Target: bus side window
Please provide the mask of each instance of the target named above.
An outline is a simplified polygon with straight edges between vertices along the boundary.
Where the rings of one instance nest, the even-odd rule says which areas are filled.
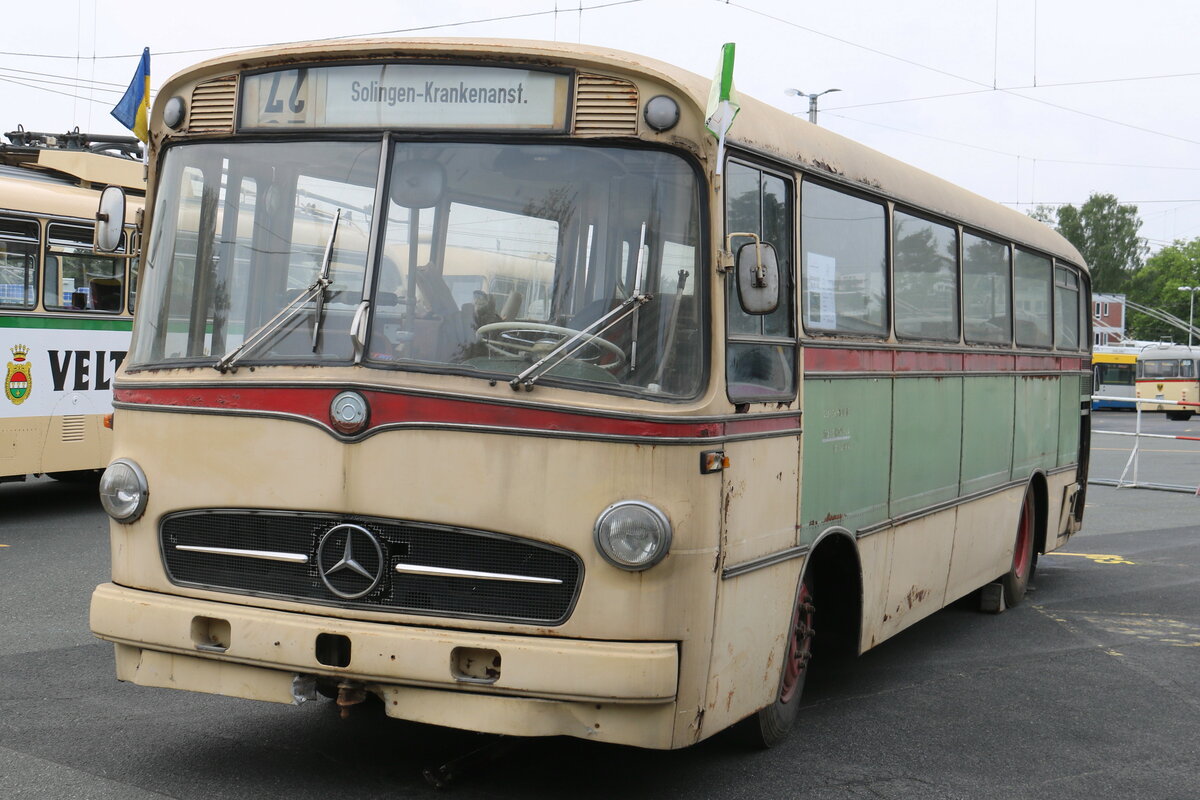
[[[0,218],[0,308],[30,309],[36,304],[37,260],[39,229],[38,222],[31,220]]]
[[[764,315],[751,315],[742,310],[733,273],[727,273],[726,290],[727,347],[726,356],[727,395],[734,404],[755,401],[790,401],[796,394],[792,262],[792,244],[794,240],[793,184],[786,179],[751,166],[730,161],[726,166],[725,193],[725,233],[754,233],[775,248],[778,260],[780,301],[775,311]],[[749,237],[733,237],[730,246],[734,253]]]

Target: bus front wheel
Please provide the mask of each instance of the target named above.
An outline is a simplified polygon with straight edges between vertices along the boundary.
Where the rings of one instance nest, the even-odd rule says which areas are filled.
[[[1005,606],[1009,607],[1017,605],[1024,598],[1036,564],[1036,554],[1034,550],[1035,526],[1035,507],[1032,487],[1028,487],[1026,491],[1019,515],[1012,562],[1009,572],[1005,574],[1001,580],[1003,590]]]
[[[1167,411],[1166,416],[1169,420],[1176,421],[1187,421],[1193,416],[1193,412],[1185,411]]]
[[[816,609],[814,605],[811,578],[807,572],[800,582],[789,626],[787,647],[775,700],[743,723],[748,738],[754,746],[766,749],[774,746],[785,739],[796,718],[812,652]]]

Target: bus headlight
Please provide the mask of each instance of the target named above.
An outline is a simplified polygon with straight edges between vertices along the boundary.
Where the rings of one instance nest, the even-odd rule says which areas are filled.
[[[595,525],[594,538],[597,549],[604,558],[617,567],[632,571],[643,570],[655,565],[665,557],[669,549],[672,537],[672,531],[669,519],[658,509],[641,501],[623,501],[610,506],[602,512]]]
[[[111,463],[104,472],[99,483],[99,492],[101,503],[104,509],[114,520],[124,523],[135,522],[144,512],[148,496],[148,484],[144,473],[137,463],[129,459],[120,458]]]

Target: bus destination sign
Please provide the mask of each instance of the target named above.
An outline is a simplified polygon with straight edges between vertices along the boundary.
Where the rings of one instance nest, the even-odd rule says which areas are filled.
[[[246,75],[241,79],[240,130],[339,128],[450,129],[518,129],[551,132],[565,131],[569,79],[567,74],[509,68],[411,64],[370,64],[303,68]]]

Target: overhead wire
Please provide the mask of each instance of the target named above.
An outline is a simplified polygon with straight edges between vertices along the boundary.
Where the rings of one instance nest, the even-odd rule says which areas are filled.
[[[913,60],[829,34],[773,14],[761,11],[731,0],[725,0],[724,4],[729,5],[747,12],[867,52],[941,75],[976,85],[990,91],[1004,93],[1014,97],[1123,127],[1192,144],[1200,144],[1200,140],[1191,139],[1127,123],[1025,95],[1013,89],[995,88],[982,81]],[[1034,86],[1028,88],[1045,88],[1037,85],[1035,77]],[[829,110],[837,110],[844,107],[835,107]]]

